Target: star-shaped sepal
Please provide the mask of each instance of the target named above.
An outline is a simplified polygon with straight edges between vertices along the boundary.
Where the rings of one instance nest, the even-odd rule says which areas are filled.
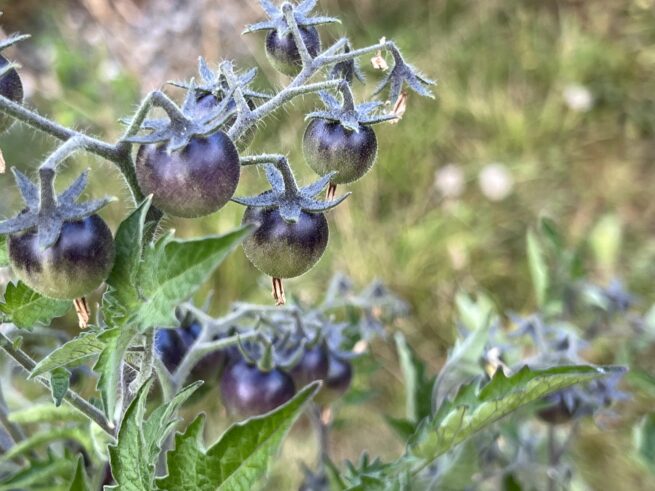
[[[327,187],[334,173],[327,174],[311,184],[301,188],[298,187],[286,159],[281,159],[280,163],[265,165],[266,176],[272,189],[254,197],[238,197],[232,198],[233,201],[245,206],[258,207],[278,207],[281,216],[287,223],[295,223],[299,220],[301,212],[318,213],[325,212],[335,207],[345,200],[351,193],[347,193],[335,199],[327,201],[318,200],[314,197]]]
[[[32,37],[28,34],[21,34],[15,33],[1,40],[0,41],[0,52],[9,47],[14,45],[19,42]]]
[[[54,173],[41,178],[41,189],[25,175],[15,168],[12,168],[16,183],[26,207],[23,211],[13,218],[0,222],[0,235],[13,234],[36,230],[40,247],[45,250],[55,244],[58,239],[64,223],[83,219],[95,213],[115,199],[111,197],[80,203],[76,203],[88,183],[88,171],[83,172],[67,189],[53,199],[51,192]]]
[[[377,87],[374,94],[379,94],[387,87],[389,87],[389,100],[393,102],[397,101],[402,91],[403,86],[406,85],[415,92],[420,95],[426,97],[434,98],[434,95],[428,87],[437,83],[428,78],[417,69],[405,61],[397,47],[392,44],[390,50],[394,59],[394,65]]]
[[[331,17],[311,15],[311,11],[315,8],[318,0],[304,0],[299,5],[294,5],[289,2],[283,2],[279,8],[269,0],[260,0],[261,7],[269,18],[268,20],[249,25],[245,29],[242,34],[266,30],[276,30],[281,37],[285,36],[290,33],[290,28],[285,18],[284,8],[293,8],[293,16],[298,26],[303,27],[320,25],[330,23],[340,23],[339,19]]]
[[[349,83],[352,83],[355,79],[362,83],[365,83],[366,78],[359,65],[358,58],[352,58],[347,60],[334,64],[328,75],[330,79],[345,80]],[[349,53],[352,49],[350,44],[346,39],[343,51],[343,53]]]
[[[358,132],[361,125],[371,125],[396,120],[397,116],[390,113],[384,113],[379,110],[385,105],[379,101],[366,102],[359,104],[355,104],[349,84],[344,80],[339,87],[343,97],[343,102],[341,103],[331,94],[324,91],[320,93],[321,99],[325,106],[324,110],[317,111],[307,114],[305,119],[326,119],[332,121],[338,122],[347,129],[353,131]]]
[[[198,66],[198,72],[200,79],[200,83],[195,85],[193,81],[184,82],[174,81],[170,81],[169,84],[195,92],[196,99],[205,94],[212,94],[219,100],[225,99],[227,95],[231,93],[225,75],[219,70],[213,71],[209,66],[203,57],[199,57]],[[252,68],[244,72],[236,74],[236,82],[244,97],[248,99],[257,99],[268,100],[272,95],[254,90],[250,87],[257,74],[257,68]]]
[[[220,129],[236,111],[232,98],[234,90],[228,91],[225,96],[212,111],[199,111],[197,107],[198,103],[193,79],[190,84],[183,104],[180,108],[162,92],[155,91],[151,94],[152,104],[161,108],[168,114],[168,119],[148,119],[142,122],[140,129],[150,132],[146,134],[138,134],[126,137],[123,141],[138,144],[154,144],[166,142],[168,151],[173,152],[186,146],[192,138],[199,136],[208,136]],[[129,125],[131,121],[123,121]]]

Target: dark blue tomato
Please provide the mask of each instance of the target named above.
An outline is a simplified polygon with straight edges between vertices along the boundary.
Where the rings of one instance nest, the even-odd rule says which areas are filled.
[[[323,342],[305,351],[301,359],[292,369],[290,373],[297,388],[301,388],[316,380],[325,380],[328,375],[329,365],[329,358],[328,351]]]
[[[308,165],[318,174],[322,176],[331,172],[337,172],[330,182],[334,184],[342,184],[351,183],[359,179],[367,173],[374,164],[377,153],[377,141],[375,133],[369,126],[360,125],[358,131],[353,131],[346,128],[338,122],[318,118],[311,121],[305,131],[303,138],[303,151]]]
[[[45,296],[63,299],[73,299],[83,297],[98,287],[108,276],[113,265],[115,250],[112,234],[105,222],[98,215],[92,215],[81,220],[64,223],[59,237],[55,244],[44,250],[39,245],[36,231],[14,234],[9,237],[8,248],[11,266],[18,277],[29,287]]]
[[[139,184],[144,194],[153,194],[153,204],[165,212],[173,216],[191,218],[203,216],[215,212],[226,204],[233,196],[240,178],[240,165],[238,152],[234,144],[224,132],[219,131],[207,137],[193,137],[184,148],[169,153],[165,144],[156,144],[142,145],[138,151],[136,161],[136,171]]]
[[[343,395],[349,389],[352,379],[353,373],[352,366],[350,362],[330,352],[329,357],[329,365],[328,374],[324,382],[322,390],[317,395],[315,399],[318,404],[327,405],[335,401]]]
[[[536,413],[538,418],[544,422],[553,425],[564,424],[569,422],[574,419],[580,405],[580,401],[575,392],[570,389],[566,389],[546,395],[539,403],[540,408]]]
[[[275,69],[282,73],[290,76],[294,76],[298,74],[302,67],[301,58],[296,44],[292,34],[289,32],[284,36],[280,36],[277,30],[272,30],[267,34],[265,46],[267,57]],[[310,55],[314,57],[319,53],[321,46],[320,37],[316,28],[312,26],[301,27],[300,29],[301,36],[304,41]]]
[[[22,83],[18,72],[12,68],[0,78],[0,95],[7,98],[16,103],[21,103],[24,95]],[[0,133],[6,130],[13,124],[14,119],[4,113],[0,113]],[[7,66],[10,62],[0,54],[0,70]]]
[[[156,330],[155,335],[155,349],[164,364],[170,372],[174,372],[188,351],[200,334],[202,328],[199,323],[195,322],[189,325],[172,329],[161,328]],[[191,374],[191,378],[195,380],[202,380],[209,382],[217,378],[223,368],[225,357],[223,351],[216,351],[207,355],[200,360],[192,370]]]
[[[290,375],[279,369],[273,369],[269,371],[263,371],[241,359],[230,363],[224,370],[220,382],[220,390],[223,403],[230,414],[243,418],[267,413],[291,399],[295,393],[295,385]]]
[[[243,242],[244,251],[247,257],[254,266],[262,272],[274,278],[292,278],[303,274],[312,268],[318,261],[327,247],[329,232],[327,221],[323,213],[313,213],[301,212],[298,221],[294,223],[288,223],[281,216],[278,208],[264,208],[248,207],[244,214],[243,223],[250,223],[255,222],[260,224],[259,228]]]

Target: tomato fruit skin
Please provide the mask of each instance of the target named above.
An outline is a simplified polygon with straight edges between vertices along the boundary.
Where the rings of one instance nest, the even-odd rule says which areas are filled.
[[[18,72],[13,68],[0,78],[0,95],[7,98],[16,103],[21,103],[24,96],[23,86]],[[0,133],[5,131],[11,127],[14,121],[14,119],[3,113],[0,116]],[[0,69],[1,69],[8,65],[9,61],[4,56],[0,55]]]
[[[202,328],[196,321],[188,326],[173,328],[175,329],[164,328],[160,328],[155,331],[155,349],[158,355],[168,370],[173,373],[177,368],[188,351],[199,336]],[[202,380],[209,382],[218,378],[225,363],[226,355],[224,351],[219,350],[208,354],[201,359],[192,369],[190,378],[193,380]]]
[[[572,407],[568,407],[563,396],[563,391],[553,393],[549,394],[542,399],[540,404],[545,407],[543,407],[537,411],[537,417],[542,421],[548,424],[555,425],[565,424],[573,420],[579,405],[578,400],[574,398],[574,402]]]
[[[284,36],[280,36],[277,30],[270,30],[266,37],[265,44],[265,50],[268,58],[273,67],[278,71],[289,76],[294,76],[298,74],[302,67],[301,57],[292,34],[290,32]],[[317,29],[313,26],[299,26],[300,33],[310,55],[314,57],[320,52],[321,46],[320,37]]]
[[[310,349],[306,349],[300,361],[289,372],[297,388],[301,388],[316,380],[325,380],[328,375],[329,365],[329,356],[326,348],[323,344],[319,344]]]
[[[97,215],[92,215],[81,220],[64,223],[59,237],[53,246],[41,251],[36,231],[9,235],[8,248],[11,266],[18,277],[28,286],[44,296],[61,299],[73,299],[82,297],[94,290],[108,277],[113,265],[115,250],[112,234],[105,222]]]
[[[342,184],[351,183],[359,179],[369,171],[375,162],[377,151],[377,140],[374,130],[368,126],[360,124],[358,133],[348,129],[338,122],[319,118],[312,120],[307,127],[303,137],[303,151],[308,165],[318,174],[322,176],[331,172],[338,173],[330,180],[334,184]]]
[[[240,166],[238,152],[234,144],[224,132],[219,131],[207,137],[195,137],[182,149],[168,154],[165,144],[154,144],[142,145],[138,150],[136,162],[137,179],[144,194],[153,194],[153,205],[173,216],[191,218],[207,215],[216,211],[225,205],[233,196],[240,178]]]
[[[223,403],[230,414],[241,417],[248,417],[266,413],[280,406],[292,398],[295,393],[295,386],[291,376],[279,369],[273,369],[267,372],[262,371],[256,366],[248,363],[242,359],[231,363],[224,369],[220,382],[220,390]]]
[[[316,403],[322,405],[329,405],[338,399],[347,391],[351,384],[353,375],[352,365],[349,361],[339,357],[333,353],[329,353],[329,367],[327,377],[325,378],[322,390],[319,392],[315,398]]]
[[[259,223],[260,227],[250,236],[243,243],[244,252],[252,264],[260,271],[274,278],[292,278],[303,274],[311,269],[318,261],[327,247],[329,232],[327,221],[323,213],[309,213],[302,211],[296,223],[288,223],[281,216],[277,207],[248,207],[245,212],[242,223]]]

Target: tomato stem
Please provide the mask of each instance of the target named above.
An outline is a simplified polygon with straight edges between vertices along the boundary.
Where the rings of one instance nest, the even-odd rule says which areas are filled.
[[[94,422],[110,436],[115,437],[115,425],[105,417],[101,410],[92,405],[72,389],[68,389],[63,399],[87,417]],[[0,347],[17,363],[30,374],[37,363],[26,353],[20,349],[15,347],[11,340],[4,334],[0,332]],[[33,378],[47,388],[50,389],[50,382],[41,376],[38,376]]]
[[[285,293],[283,284],[282,279],[278,278],[272,278],[272,295],[276,302],[276,306],[280,306],[286,303]]]
[[[313,59],[302,36],[294,14],[294,10],[293,5],[289,2],[285,2],[281,7],[286,22],[291,32],[299,54],[300,56],[303,68],[306,68],[310,66]]]

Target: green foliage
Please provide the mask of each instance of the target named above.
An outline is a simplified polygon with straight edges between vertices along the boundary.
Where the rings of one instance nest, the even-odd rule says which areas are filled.
[[[104,346],[94,366],[94,371],[99,374],[97,385],[98,390],[100,391],[105,412],[109,417],[113,417],[121,379],[121,373],[124,355],[131,341],[137,333],[135,327],[131,325],[122,328],[118,327],[105,331],[97,337],[102,342]]]
[[[4,295],[4,302],[0,303],[0,312],[4,314],[7,322],[11,322],[18,327],[29,330],[38,325],[47,325],[55,318],[63,316],[69,309],[72,304],[67,300],[60,300],[48,298],[40,295],[32,290],[23,283],[19,281],[7,285]]]
[[[50,423],[70,422],[83,423],[88,423],[88,418],[78,411],[66,405],[59,406],[55,406],[50,403],[33,405],[23,409],[11,412],[8,417],[9,421],[19,424]]]
[[[143,202],[126,218],[122,221],[117,230],[114,241],[116,250],[114,265],[106,282],[108,286],[103,298],[103,311],[108,323],[113,326],[120,325],[127,322],[129,313],[137,309],[139,302],[139,293],[137,289],[137,277],[143,249],[143,239],[146,216],[152,199],[149,197]]]
[[[8,461],[30,453],[36,449],[49,446],[54,442],[70,440],[78,442],[89,454],[94,454],[94,445],[89,433],[89,429],[81,427],[52,427],[34,433],[30,435],[25,439],[19,442],[0,456],[0,462]]]
[[[64,368],[58,367],[51,372],[50,380],[51,392],[54,403],[56,407],[60,406],[68,390],[69,386],[70,372]]]
[[[85,332],[52,351],[37,364],[30,374],[30,378],[32,378],[60,367],[64,367],[77,365],[81,363],[102,350],[105,344],[98,338],[99,332]]]
[[[544,253],[537,237],[531,230],[527,235],[527,251],[529,267],[538,306],[543,308],[546,303],[549,283],[548,267],[545,261]]]
[[[166,235],[145,249],[143,262],[139,270],[138,283],[140,291],[146,300],[140,303],[139,309],[134,313],[134,321],[143,329],[153,326],[166,326],[175,323],[174,309],[179,303],[189,298],[214,270],[253,230],[253,225],[246,225],[228,234],[185,241],[172,239],[171,235]]]
[[[29,463],[25,468],[14,474],[4,479],[0,480],[0,491],[13,491],[21,489],[54,489],[53,483],[62,478],[69,478],[74,468],[74,463],[70,460],[66,458],[57,458],[50,456],[45,460],[30,459]]]
[[[508,377],[504,373],[502,369],[497,370],[491,381],[481,387],[475,382],[462,386],[454,398],[445,400],[438,408],[434,416],[424,422],[415,435],[410,445],[411,455],[430,461],[435,459],[482,429],[522,406],[539,399],[546,395],[571,385],[590,381],[621,369],[615,367],[561,366],[544,369],[531,369],[526,366]]]
[[[74,475],[71,481],[68,491],[92,491],[88,484],[84,467],[84,462],[82,456],[79,456],[77,460],[75,471]]]
[[[175,414],[182,403],[184,403],[199,386],[200,382],[188,386],[173,397],[170,402],[166,403],[154,410],[146,417],[146,400],[153,381],[148,381],[139,390],[125,413],[118,435],[117,445],[110,446],[109,450],[112,473],[118,485],[110,489],[121,489],[121,491],[151,491],[154,487],[154,473],[155,465],[162,443],[173,429],[176,422]]]
[[[7,237],[3,235],[1,236],[0,237],[0,267],[5,267],[9,265],[9,259],[7,245]]]
[[[170,491],[211,491],[215,490],[238,491],[247,491],[253,488],[260,477],[266,473],[278,451],[283,439],[306,405],[318,391],[319,383],[313,383],[302,389],[290,401],[269,413],[231,426],[214,445],[205,451],[202,436],[204,425],[204,416],[199,416],[190,424],[184,433],[176,435],[175,449],[167,454],[169,475],[158,480],[157,484],[160,489]]]
[[[475,300],[461,292],[456,297],[459,316],[464,327],[471,333],[462,340],[458,339],[450,352],[446,363],[440,372],[434,384],[433,403],[438,404],[446,395],[451,393],[460,385],[466,382],[479,373],[480,364],[489,335],[490,330],[498,318],[493,304],[489,298],[480,293]]]

